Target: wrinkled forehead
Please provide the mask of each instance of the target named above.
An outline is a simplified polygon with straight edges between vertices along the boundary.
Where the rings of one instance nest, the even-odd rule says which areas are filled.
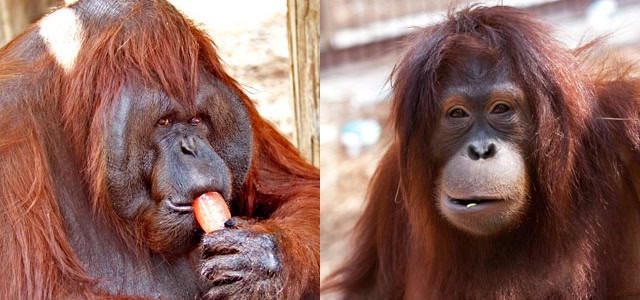
[[[127,78],[116,101],[121,102],[126,99],[131,102],[136,106],[147,106],[152,105],[157,107],[164,108],[176,106],[181,107],[185,110],[191,110],[196,109],[201,106],[211,104],[211,102],[232,101],[235,99],[240,102],[238,96],[227,86],[219,79],[204,70],[200,70],[198,77],[198,81],[195,93],[195,98],[192,102],[187,99],[175,99],[170,97],[167,92],[163,90],[161,84],[145,82],[140,78],[134,74]]]
[[[215,102],[220,102],[221,99],[225,102],[241,103],[239,96],[228,86],[224,84],[221,80],[204,70],[200,70],[198,77],[198,81],[195,101],[195,105],[198,106],[206,105],[207,100],[214,99],[219,100]]]
[[[185,120],[198,115],[205,115],[212,124],[212,131],[222,137],[221,132],[225,132],[229,135],[234,132],[239,135],[245,135],[251,137],[250,129],[251,127],[247,109],[240,97],[236,94],[220,80],[209,74],[203,72],[199,78],[195,100],[195,103],[189,104],[184,101],[177,101],[171,98],[161,88],[141,84],[139,80],[129,80],[117,97],[110,105],[106,105],[107,112],[103,114],[108,121],[104,124],[112,129],[106,131],[113,140],[117,140],[124,136],[131,140],[142,139],[156,123],[158,119],[168,116],[178,119]]]
[[[511,69],[507,61],[498,57],[482,54],[470,54],[459,57],[445,57],[438,68],[439,80],[443,86],[450,86],[460,84],[487,83],[505,81],[512,81]]]
[[[506,61],[499,58],[480,54],[475,55],[471,55],[443,61],[439,69],[438,90],[441,100],[454,96],[462,96],[477,97],[485,95],[489,95],[493,92],[498,91],[504,93],[511,93],[515,95],[520,96],[522,92],[512,74],[510,66]]]

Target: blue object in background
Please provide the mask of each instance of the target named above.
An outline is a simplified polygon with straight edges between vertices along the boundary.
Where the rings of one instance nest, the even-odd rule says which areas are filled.
[[[359,156],[364,149],[375,144],[379,140],[382,129],[380,125],[377,121],[370,119],[363,119],[359,120],[355,120],[345,123],[340,130],[340,141],[345,146],[348,156],[353,157]]]

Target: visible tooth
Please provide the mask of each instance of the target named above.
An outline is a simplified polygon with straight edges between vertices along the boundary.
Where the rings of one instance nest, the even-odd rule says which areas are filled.
[[[470,203],[465,206],[468,208],[470,208],[477,205],[477,203]]]

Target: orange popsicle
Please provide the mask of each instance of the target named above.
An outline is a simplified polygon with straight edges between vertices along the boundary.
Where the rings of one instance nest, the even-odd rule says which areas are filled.
[[[210,192],[202,195],[195,199],[193,206],[195,217],[202,229],[207,233],[222,229],[224,228],[224,223],[231,218],[231,215],[227,205],[222,196],[216,192]]]

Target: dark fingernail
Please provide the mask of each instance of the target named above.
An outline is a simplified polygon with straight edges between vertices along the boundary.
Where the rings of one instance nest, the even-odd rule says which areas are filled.
[[[236,223],[234,219],[232,218],[228,220],[224,223],[225,227],[232,227],[236,226]]]

